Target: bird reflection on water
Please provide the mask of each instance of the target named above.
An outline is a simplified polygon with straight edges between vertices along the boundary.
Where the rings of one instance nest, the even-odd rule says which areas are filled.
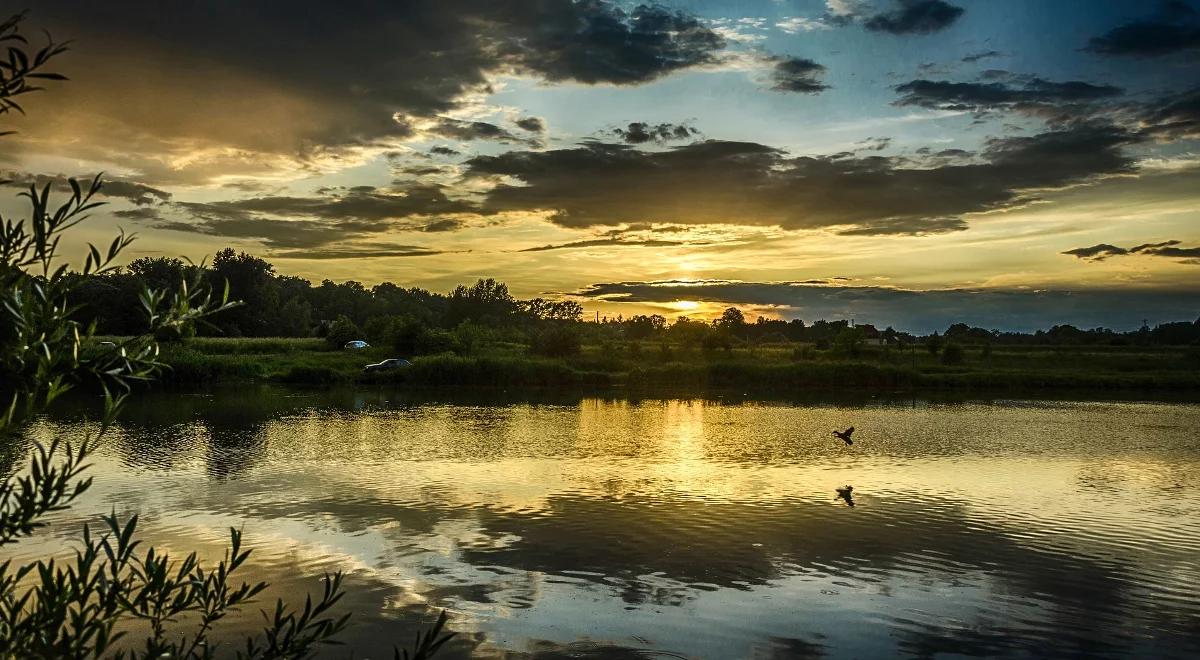
[[[60,527],[77,526],[119,503],[144,514],[147,542],[188,548],[232,525],[245,526],[254,578],[272,581],[286,597],[301,599],[326,569],[353,568],[347,606],[357,614],[346,640],[352,648],[389,653],[398,623],[417,626],[448,606],[458,637],[448,660],[504,652],[547,658],[575,652],[585,636],[608,657],[644,657],[651,648],[692,657],[884,657],[966,655],[1200,657],[1200,580],[1193,553],[1200,540],[1200,455],[1188,430],[1200,423],[1200,405],[1095,402],[920,404],[674,400],[407,401],[394,392],[297,392],[268,390],[193,397],[152,395],[133,403],[96,461],[97,484]],[[850,418],[868,434],[849,451],[824,435]],[[1161,496],[1164,484],[1177,484],[1168,507],[1146,507],[1147,495]],[[1098,492],[1078,477],[1100,473],[1119,475]],[[59,547],[21,543],[13,552],[51,554]],[[48,420],[42,432],[74,431],[70,421]],[[1142,429],[1170,427],[1148,442]]]

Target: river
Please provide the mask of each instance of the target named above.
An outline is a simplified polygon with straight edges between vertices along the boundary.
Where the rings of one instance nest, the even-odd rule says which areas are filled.
[[[19,560],[63,551],[84,523],[110,511],[140,515],[141,538],[176,553],[198,550],[209,559],[219,557],[230,526],[242,528],[253,554],[245,577],[274,583],[264,597],[300,600],[331,570],[347,571],[344,611],[353,611],[352,624],[329,656],[384,657],[446,607],[458,636],[440,657],[539,657],[833,658],[967,656],[1093,656],[1198,657],[1200,646],[1200,405],[1188,402],[891,399],[866,396],[775,402],[739,398],[626,400],[572,396],[421,396],[378,390],[309,391],[257,386],[196,394],[160,393],[135,397],[93,460],[95,484],[82,501],[34,538],[4,551]],[[96,413],[95,401],[79,400],[32,425],[30,438],[80,437]],[[262,619],[254,607],[224,624],[226,636],[254,629]],[[853,425],[855,443],[848,447],[830,431]],[[835,489],[852,483],[854,507],[835,497]]]

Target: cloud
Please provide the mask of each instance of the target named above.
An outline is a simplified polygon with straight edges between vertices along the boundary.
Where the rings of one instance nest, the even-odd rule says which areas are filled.
[[[170,201],[172,197],[171,193],[148,185],[124,179],[101,177],[102,185],[97,194],[101,197],[113,199],[122,199],[138,205],[148,205]],[[6,186],[26,188],[32,185],[40,189],[50,183],[53,192],[60,194],[72,192],[67,176],[62,174],[49,175],[15,171],[0,172],[0,181],[7,181]],[[75,177],[85,191],[91,181],[91,176]]]
[[[1039,191],[1081,185],[1108,175],[1132,172],[1134,160],[1122,150],[1137,138],[1116,126],[1084,125],[1029,136],[991,139],[973,162],[945,159],[928,164],[897,156],[843,154],[793,157],[779,150],[757,143],[707,140],[660,151],[640,151],[626,145],[591,142],[572,148],[541,151],[514,151],[494,156],[478,156],[466,162],[466,176],[495,183],[484,195],[481,210],[486,213],[543,211],[552,213],[551,220],[562,226],[579,228],[642,222],[766,226],[794,229],[830,228],[861,234],[925,234],[963,229],[963,214],[1016,207],[1038,199]]]
[[[882,151],[888,148],[892,144],[893,139],[889,137],[869,137],[856,143],[860,150],[873,151]]]
[[[892,326],[901,330],[926,333],[960,322],[991,329],[1030,331],[1064,323],[1085,327],[1101,326],[1122,329],[1140,328],[1143,317],[1157,323],[1195,318],[1200,302],[1200,292],[1156,289],[1030,290],[965,288],[924,290],[795,282],[691,281],[631,281],[594,284],[575,291],[570,295],[611,303],[666,304],[683,300],[720,304],[772,307],[786,318],[819,319],[853,319],[881,327]]]
[[[521,252],[533,252],[564,249],[572,249],[603,246],[661,247],[695,244],[684,241],[680,241],[657,239],[650,239],[634,240],[617,237],[606,238],[590,239],[558,244],[543,245],[519,250]]]
[[[886,32],[897,35],[906,34],[926,34],[936,32],[949,27],[964,13],[964,9],[940,0],[898,0],[898,6],[893,11],[877,14],[866,18],[863,23],[864,27],[869,30]]]
[[[801,32],[806,32],[829,29],[832,27],[830,23],[820,19],[813,19],[801,17],[787,17],[779,21],[774,25],[780,30],[789,34],[797,34]]]
[[[1200,87],[1165,97],[1138,107],[1136,118],[1143,130],[1159,139],[1193,139],[1200,138]]]
[[[188,208],[193,219],[189,221],[164,219],[151,225],[155,229],[178,231],[228,238],[253,239],[260,241],[269,248],[314,248],[380,233],[389,229],[388,223],[352,221],[334,223],[316,220],[280,220],[250,214],[230,215],[224,211],[210,214],[198,204],[190,204]]]
[[[283,259],[298,259],[321,260],[377,258],[410,257],[415,257],[445,254],[446,252],[419,246],[413,246],[388,244],[383,246],[368,246],[362,247],[276,251],[268,254],[268,258]]]
[[[129,219],[137,221],[152,221],[161,220],[161,214],[158,208],[146,206],[141,206],[131,209],[124,209],[112,211],[112,215],[119,218]]]
[[[410,118],[399,120],[406,133],[440,137],[462,141],[485,140],[519,143],[530,143],[528,139],[517,135],[497,125],[488,122],[464,120],[441,116],[428,119]]]
[[[1150,18],[1121,25],[1100,36],[1091,39],[1085,50],[1099,55],[1136,57],[1143,58],[1159,57],[1180,53],[1200,54],[1200,23],[1195,12],[1184,2],[1168,2],[1163,4],[1157,14]]]
[[[392,190],[383,190],[368,186],[318,190],[319,197],[268,196],[213,202],[174,202],[156,208],[156,214],[117,214],[124,217],[147,222],[154,228],[233,238],[258,239],[270,248],[311,249],[396,231],[445,232],[462,228],[462,220],[438,216],[474,212],[474,205],[446,197],[441,187],[433,185],[413,185]]]
[[[984,59],[1004,57],[1004,54],[995,50],[988,50],[970,54],[960,59],[964,63],[975,63]]]
[[[725,47],[725,40],[695,17],[659,6],[640,5],[628,12],[613,4],[596,0],[570,1],[555,2],[496,4],[516,8],[494,46],[503,61],[537,74],[549,81],[571,80],[584,83],[641,84],[686,68],[715,63],[716,53]]]
[[[829,87],[820,81],[826,71],[825,67],[811,60],[799,57],[776,57],[769,60],[774,63],[771,74],[772,90],[803,93],[819,93]]]
[[[686,124],[674,124],[668,123],[652,124],[644,122],[632,122],[624,127],[619,127],[611,130],[612,134],[629,144],[641,144],[650,142],[661,143],[688,139],[699,134],[698,130]]]
[[[463,221],[447,218],[434,221],[425,225],[420,228],[421,231],[433,233],[448,232],[455,231],[462,228],[464,225]]]
[[[1162,242],[1142,244],[1128,249],[1108,244],[1100,244],[1088,247],[1064,251],[1062,254],[1070,255],[1088,261],[1099,262],[1115,256],[1143,255],[1182,259],[1181,263],[1200,265],[1200,247],[1179,247],[1183,242],[1175,239]]]
[[[205,184],[229,175],[276,176],[287,171],[325,171],[360,162],[411,137],[416,118],[435,122],[434,133],[461,139],[513,139],[487,126],[434,119],[474,103],[498,75],[519,74],[554,82],[637,86],[686,69],[717,63],[726,42],[693,16],[653,5],[632,8],[601,0],[544,0],[528,2],[362,3],[351,9],[316,0],[299,0],[283,13],[272,7],[232,2],[173,5],[166,13],[155,0],[129,0],[118,13],[84,0],[65,0],[38,7],[38,21],[52,32],[88,45],[86,57],[64,57],[62,69],[74,81],[55,92],[55,113],[31,113],[19,137],[7,143],[10,154],[50,154],[117,164],[152,184]]]
[[[473,205],[446,197],[443,186],[433,185],[412,185],[393,191],[387,191],[365,186],[334,190],[321,190],[326,194],[316,197],[270,196],[204,203],[180,203],[179,206],[212,215],[240,216],[249,213],[294,217],[311,217],[337,220],[342,219],[375,220],[398,219],[413,216],[470,212],[474,210]]]
[[[449,156],[459,155],[461,152],[449,147],[441,146],[434,146],[429,151],[429,153],[434,155]]]
[[[1063,254],[1071,255],[1082,259],[1094,261],[1102,261],[1111,256],[1122,255],[1128,254],[1129,250],[1109,244],[1098,244],[1089,247],[1072,249],[1063,252]]]
[[[531,116],[518,119],[515,123],[517,126],[527,131],[541,133],[546,130],[545,121],[540,117]]]
[[[1065,106],[1095,102],[1120,96],[1123,92],[1121,88],[1110,85],[1098,85],[1081,81],[1054,82],[1037,77],[1022,77],[1009,75],[1017,82],[955,82],[918,79],[894,87],[901,96],[894,104],[902,106],[915,106],[933,109],[965,111],[977,113],[998,110],[1013,110],[1031,113],[1044,113],[1048,110],[1060,110]],[[1005,73],[993,71],[992,78]]]

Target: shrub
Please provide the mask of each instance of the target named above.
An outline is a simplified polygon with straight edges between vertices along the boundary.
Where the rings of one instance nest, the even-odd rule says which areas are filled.
[[[45,515],[67,509],[93,484],[85,475],[91,454],[115,418],[134,381],[154,378],[160,370],[158,336],[185,336],[188,328],[209,315],[235,306],[211,296],[199,274],[173,292],[143,286],[138,299],[147,314],[146,333],[108,345],[96,342],[94,324],[83,325],[71,317],[79,308],[69,302],[90,279],[115,269],[114,262],[133,239],[121,233],[104,252],[90,245],[79,274],[57,264],[56,252],[64,231],[84,220],[102,186],[99,177],[86,186],[70,178],[71,197],[56,207],[51,204],[52,183],[30,186],[23,195],[31,204],[29,219],[5,219],[0,235],[0,399],[6,402],[0,418],[0,442],[17,444],[25,423],[67,390],[85,381],[99,382],[105,402],[99,430],[72,443],[56,439],[47,446],[35,442],[28,471],[7,472],[0,481],[0,547],[22,541],[47,525]],[[248,605],[268,585],[237,582],[249,552],[241,548],[241,531],[230,529],[230,546],[216,566],[203,566],[194,552],[181,558],[142,544],[136,537],[137,516],[121,522],[114,513],[105,517],[98,533],[85,524],[81,539],[63,542],[73,557],[0,562],[0,658],[100,658],[116,652],[114,646],[137,621],[149,626],[149,634],[117,657],[213,658],[210,633],[229,612]],[[345,627],[348,616],[331,617],[331,610],[342,597],[340,573],[326,577],[323,593],[298,611],[278,600],[260,633],[233,644],[241,658],[306,658]],[[45,70],[48,61],[67,49],[55,43],[27,54],[18,16],[0,23],[0,42],[7,45],[8,61],[0,70],[0,115],[18,106],[11,97],[40,89],[26,80],[62,78]],[[450,637],[441,633],[445,613],[431,631],[417,636],[413,657],[428,658]]]
[[[728,351],[732,351],[733,339],[729,331],[723,328],[715,328],[710,330],[704,336],[701,342],[701,347],[704,352],[709,353],[713,353],[721,349]]]
[[[845,328],[836,337],[834,341],[834,347],[840,354],[856,357],[860,354],[864,339],[862,331],[856,328]]]
[[[962,364],[965,360],[965,351],[959,344],[951,342],[946,344],[942,350],[941,359],[942,364],[951,366]]]
[[[440,328],[425,328],[419,332],[415,339],[412,354],[417,355],[426,355],[450,352],[458,352],[460,345],[456,334]]]
[[[350,319],[343,315],[338,317],[330,326],[324,338],[329,345],[335,348],[340,348],[350,341],[361,339],[362,335],[360,330]]]
[[[565,357],[579,354],[581,347],[580,337],[578,331],[570,325],[563,323],[553,323],[543,328],[534,335],[531,347],[534,353],[550,357]]]
[[[940,336],[935,333],[926,339],[925,344],[926,348],[930,354],[936,356],[942,348],[943,342]]]

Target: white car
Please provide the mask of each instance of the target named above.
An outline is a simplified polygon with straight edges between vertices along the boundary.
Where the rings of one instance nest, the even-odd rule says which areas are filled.
[[[353,340],[346,343],[343,348],[346,349],[352,349],[356,350],[363,349],[371,347],[367,342],[360,340]]]

